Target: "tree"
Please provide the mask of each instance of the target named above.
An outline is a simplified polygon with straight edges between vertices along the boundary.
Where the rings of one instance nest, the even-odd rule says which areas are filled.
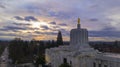
[[[35,67],[39,67],[39,63],[40,64],[43,66],[45,64],[45,60],[44,56],[40,56],[35,59],[36,60],[35,65]]]
[[[16,62],[18,63],[22,61],[23,60],[25,59],[22,59],[29,56],[29,52],[28,43],[27,41],[24,41],[19,38],[16,38],[10,42],[9,47],[9,59],[10,57],[13,61],[13,63],[17,63]]]
[[[57,41],[57,45],[63,45],[63,41],[61,31],[58,32]]]
[[[64,63],[59,66],[60,67],[71,67],[68,63]]]

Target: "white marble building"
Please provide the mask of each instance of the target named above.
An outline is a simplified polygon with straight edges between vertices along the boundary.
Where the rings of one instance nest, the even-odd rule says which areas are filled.
[[[70,33],[70,45],[68,46],[61,46],[54,48],[46,49],[46,60],[47,64],[49,64],[53,67],[58,67],[65,61],[71,65],[71,67],[120,67],[120,54],[104,53],[98,52],[100,51],[95,50],[89,46],[88,41],[88,33],[87,29],[82,29],[80,26],[80,19],[78,19],[77,29],[76,27],[76,29],[72,29]]]

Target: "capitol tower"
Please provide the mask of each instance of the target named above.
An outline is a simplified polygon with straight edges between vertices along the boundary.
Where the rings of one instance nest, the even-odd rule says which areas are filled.
[[[70,45],[63,45],[58,47],[46,49],[45,54],[46,64],[51,66],[52,67],[60,67],[60,65],[66,63],[70,65],[72,67],[120,67],[120,54],[106,53],[98,52],[100,51],[96,50],[89,46],[88,39],[88,33],[87,29],[85,29],[81,28],[80,19],[79,17],[78,19],[77,28],[71,30],[70,33]]]
[[[78,22],[77,27],[76,29],[72,29],[70,32],[70,45],[76,46],[77,44],[80,48],[80,46],[88,46],[88,33],[87,29],[82,29],[80,25],[80,18],[78,18]]]

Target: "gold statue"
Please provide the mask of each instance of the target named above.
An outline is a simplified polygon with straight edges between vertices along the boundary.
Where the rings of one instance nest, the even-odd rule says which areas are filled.
[[[78,24],[80,24],[80,18],[78,18]]]

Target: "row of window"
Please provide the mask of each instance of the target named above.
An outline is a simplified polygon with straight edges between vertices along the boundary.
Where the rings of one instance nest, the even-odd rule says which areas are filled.
[[[93,67],[97,67],[97,64],[95,63],[93,63]],[[98,67],[102,67],[102,64],[98,64]],[[109,67],[106,65],[104,65],[104,67]]]

